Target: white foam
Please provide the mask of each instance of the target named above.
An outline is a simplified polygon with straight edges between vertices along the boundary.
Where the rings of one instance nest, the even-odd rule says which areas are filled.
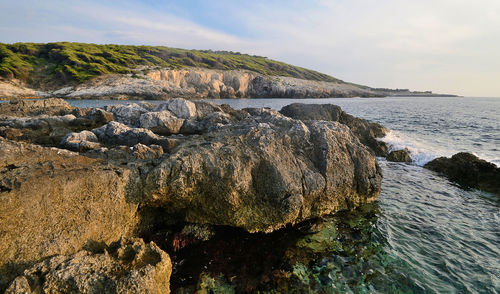
[[[410,151],[410,155],[413,161],[416,165],[423,166],[428,162],[438,157],[443,156],[450,156],[454,153],[447,152],[436,147],[433,148],[429,143],[415,136],[397,131],[391,131],[384,136],[386,137],[379,139],[387,144],[389,148],[389,152],[396,150],[407,149]]]
[[[390,151],[406,149],[410,150],[410,155],[414,164],[421,166],[438,157],[443,157],[441,156],[450,157],[459,152],[464,151],[469,152],[477,156],[498,166],[500,166],[500,157],[491,158],[483,154],[479,154],[470,150],[457,150],[436,145],[421,138],[416,135],[390,130],[385,137],[378,140],[385,142],[388,146]]]

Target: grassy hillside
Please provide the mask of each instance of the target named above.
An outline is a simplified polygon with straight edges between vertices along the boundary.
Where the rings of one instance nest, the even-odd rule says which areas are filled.
[[[156,66],[172,68],[194,67],[229,70],[238,69],[248,70],[267,75],[280,75],[312,80],[327,81],[339,81],[333,77],[314,71],[294,66],[262,57],[223,51],[188,50],[157,46],[100,45],[80,43],[59,42],[46,44],[30,43],[0,44],[0,76],[7,79],[16,78],[35,86],[46,82],[57,83],[82,82],[98,75],[113,73],[128,73],[139,65]]]

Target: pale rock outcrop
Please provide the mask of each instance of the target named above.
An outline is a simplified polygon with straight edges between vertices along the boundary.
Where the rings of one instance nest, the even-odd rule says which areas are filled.
[[[139,119],[139,127],[148,129],[158,134],[164,135],[177,134],[180,130],[185,120],[181,118],[174,116],[171,112],[167,110],[162,111],[148,112],[141,115]]]
[[[150,130],[143,128],[132,128],[115,121],[113,121],[105,125],[92,131],[97,137],[101,143],[108,145],[118,145],[133,146],[140,143],[147,145],[156,144],[168,149],[170,145],[167,138],[155,134]]]
[[[173,98],[167,100],[167,102],[161,104],[154,110],[159,111],[167,110],[169,111],[179,118],[188,119],[196,116],[196,106],[193,102],[180,98]]]
[[[149,110],[142,105],[136,104],[135,102],[131,104],[123,105],[109,105],[105,107],[105,110],[114,114],[115,119],[119,122],[125,124],[129,126],[137,126],[141,115],[149,111]]]
[[[90,150],[98,149],[101,147],[95,134],[89,131],[84,131],[77,133],[73,132],[66,135],[61,141],[60,146],[63,148],[75,151],[81,151],[79,152]]]
[[[12,282],[5,293],[13,294],[38,293],[101,293],[106,294],[123,293],[137,293],[152,294],[170,293],[170,278],[172,270],[170,257],[153,243],[145,244],[142,239],[123,239],[106,248],[100,253],[83,250],[71,255],[57,255],[38,263],[26,270]]]

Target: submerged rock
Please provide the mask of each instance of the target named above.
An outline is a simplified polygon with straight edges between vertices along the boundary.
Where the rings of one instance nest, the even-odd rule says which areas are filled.
[[[355,117],[346,113],[338,106],[330,104],[311,104],[293,103],[282,108],[280,111],[283,115],[296,119],[303,120],[317,120],[336,121],[348,126],[356,137],[364,144],[371,148],[375,152],[377,156],[386,156],[388,149],[385,143],[377,140],[377,138],[383,138],[388,131],[385,127],[377,123],[373,123],[363,119]]]
[[[288,118],[273,110],[265,109],[248,109],[249,116],[226,125],[220,125],[218,129],[182,142],[154,169],[145,178],[144,196],[149,205],[163,207],[166,213],[184,214],[184,221],[241,227],[249,231],[271,231],[288,223],[293,223],[331,213],[343,209],[351,208],[376,199],[379,193],[382,176],[375,157],[355,138],[347,127],[336,122],[316,121],[305,122]]]
[[[411,163],[412,161],[411,156],[410,158],[410,153],[408,149],[401,149],[403,150],[398,150],[392,151],[387,155],[387,159],[388,161],[397,162],[402,162]]]
[[[38,263],[26,270],[11,283],[5,293],[13,294],[30,293],[117,293],[170,293],[170,277],[172,270],[172,266],[169,256],[153,243],[145,244],[142,239],[133,239],[127,240],[123,239],[105,248],[100,253],[83,250],[71,255],[57,255]]]
[[[493,164],[481,159],[471,153],[461,152],[454,155],[450,158],[443,157],[437,158],[426,164],[424,167],[431,170],[445,174],[449,179],[467,187],[475,188],[494,193],[500,195],[500,168]]]

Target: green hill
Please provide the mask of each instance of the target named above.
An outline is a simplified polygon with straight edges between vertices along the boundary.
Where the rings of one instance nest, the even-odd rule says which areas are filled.
[[[311,70],[268,59],[264,57],[224,51],[198,50],[189,50],[157,46],[102,45],[81,43],[59,42],[46,44],[34,43],[22,43],[8,44],[0,43],[0,77],[7,79],[16,78],[36,87],[44,83],[57,84],[72,82],[78,83],[103,74],[118,73],[129,73],[139,66],[156,66],[176,69],[186,67],[195,67],[212,69],[231,70],[239,69],[253,71],[265,75],[276,75],[293,77],[310,80],[327,81],[340,81],[333,77]]]

